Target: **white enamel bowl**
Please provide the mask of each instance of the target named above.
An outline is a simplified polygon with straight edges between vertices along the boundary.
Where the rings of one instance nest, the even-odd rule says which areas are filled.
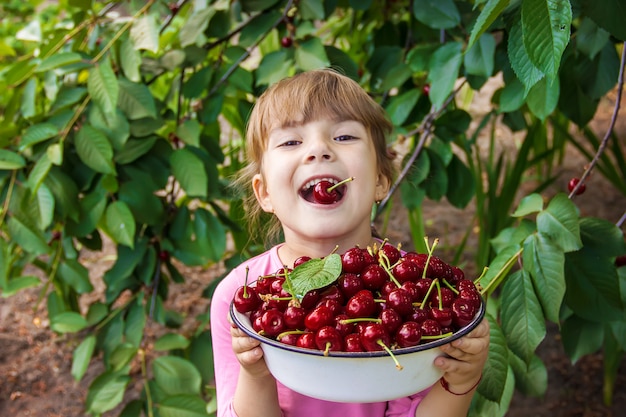
[[[433,365],[435,358],[444,354],[439,347],[465,335],[477,326],[485,314],[484,300],[474,320],[451,336],[409,348],[394,349],[393,352],[403,369],[397,369],[393,360],[387,352],[330,352],[327,357],[320,351],[291,346],[260,335],[253,330],[248,316],[240,313],[231,305],[230,314],[235,324],[251,337],[260,340],[267,366],[274,377],[285,386],[304,395],[328,401],[362,403],[388,401],[417,393],[432,385],[442,376],[442,372]]]

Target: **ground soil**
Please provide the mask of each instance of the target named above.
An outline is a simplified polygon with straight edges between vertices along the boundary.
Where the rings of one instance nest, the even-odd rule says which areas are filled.
[[[22,292],[10,298],[0,298],[0,417],[75,417],[84,415],[83,407],[88,385],[102,370],[102,366],[96,359],[81,382],[75,382],[70,375],[72,351],[76,341],[50,332],[44,303],[39,298],[39,289]],[[548,392],[541,398],[527,398],[517,392],[506,415],[510,417],[544,416],[559,417],[616,417],[626,415],[626,359],[622,361],[611,406],[603,405],[603,365],[601,352],[587,356],[572,364],[564,353],[556,326],[550,326],[548,334],[537,352],[549,369]],[[185,270],[186,280],[184,284],[172,286],[169,306],[186,317],[182,332],[195,325],[195,317],[206,310],[210,301],[202,296],[203,289],[222,271],[218,266],[207,270]],[[442,247],[453,247],[459,244],[473,217],[472,208],[458,210],[444,202],[425,202],[424,209],[428,235],[440,237]],[[582,215],[600,217],[616,223],[626,210],[626,197],[597,174],[592,178],[583,197],[576,199]],[[82,301],[87,304],[102,296],[101,276],[113,263],[113,249],[109,246],[101,253],[87,253],[80,259],[89,268],[96,290]],[[558,167],[559,180],[555,184],[555,190],[564,191],[569,178],[579,175],[587,162],[577,151],[569,149],[562,165]],[[399,212],[394,214],[387,230],[387,237],[410,247],[406,216]],[[605,133],[615,98],[613,93],[604,100],[592,125],[599,137]],[[513,147],[521,139],[502,127],[498,127],[497,134],[504,147]],[[626,136],[626,118],[622,116],[617,127],[618,135],[624,143]],[[476,121],[480,115],[479,108],[487,108],[488,104],[478,102],[474,108]],[[114,411],[106,416],[118,415]]]

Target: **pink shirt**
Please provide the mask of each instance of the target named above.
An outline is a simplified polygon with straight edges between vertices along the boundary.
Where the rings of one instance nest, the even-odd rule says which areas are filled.
[[[230,325],[228,318],[230,303],[237,288],[245,283],[245,268],[249,266],[249,281],[255,280],[258,276],[275,273],[282,265],[278,255],[278,245],[270,250],[243,263],[231,271],[218,285],[212,298],[210,315],[217,395],[218,417],[237,417],[232,405],[240,368],[231,346]],[[311,417],[315,416],[336,417],[414,417],[417,406],[428,390],[408,397],[386,402],[356,404],[331,402],[308,397],[294,391],[277,382],[277,386],[280,406],[284,417]]]

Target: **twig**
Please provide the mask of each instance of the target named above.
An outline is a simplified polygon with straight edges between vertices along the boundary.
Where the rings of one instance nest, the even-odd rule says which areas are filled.
[[[294,0],[289,0],[285,7],[284,11],[280,18],[276,21],[268,31],[266,31],[265,35],[256,40],[254,44],[249,47],[232,65],[224,74],[216,84],[212,88],[208,93],[208,97],[211,97],[219,88],[226,81],[245,59],[247,59],[265,37],[270,31],[278,26],[284,20],[292,6]]]
[[[409,137],[413,136],[421,132],[420,138],[412,154],[406,163],[385,197],[378,206],[372,220],[372,224],[376,219],[384,210],[390,199],[406,176],[424,147],[425,143],[432,131],[432,127],[435,120],[456,96],[464,83],[461,83],[453,93],[448,97],[439,110],[431,109],[430,113],[425,118],[423,122],[415,129],[407,133],[406,136]]]
[[[622,92],[624,84],[624,70],[626,63],[626,41],[623,44],[618,81],[617,96],[613,112],[609,126],[592,160],[585,170],[580,180],[571,191],[568,197],[569,199],[573,198],[580,187],[584,184],[585,180],[591,173],[601,156],[604,152],[608,144],[608,142],[613,132],[621,104]]]

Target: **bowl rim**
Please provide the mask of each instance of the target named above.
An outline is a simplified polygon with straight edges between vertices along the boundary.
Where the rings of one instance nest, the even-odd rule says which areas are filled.
[[[231,318],[236,325],[249,336],[267,345],[280,349],[309,355],[329,357],[358,358],[383,357],[388,357],[389,353],[385,350],[377,351],[353,352],[333,351],[325,353],[321,350],[304,348],[283,343],[275,339],[269,338],[258,333],[241,320],[239,316],[244,314],[237,311],[234,307],[234,301],[230,302],[230,314]],[[466,335],[479,325],[485,315],[486,309],[486,304],[484,299],[481,295],[479,309],[472,321],[451,335],[446,337],[421,344],[411,347],[391,349],[394,355],[400,355],[429,350],[449,343]]]

